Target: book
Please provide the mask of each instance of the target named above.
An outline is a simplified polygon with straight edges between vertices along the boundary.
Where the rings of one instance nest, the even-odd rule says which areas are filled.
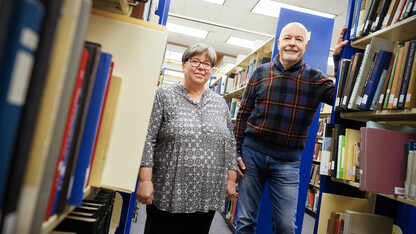
[[[377,13],[376,18],[371,27],[370,32],[374,32],[380,29],[389,9],[390,3],[391,5],[392,0],[383,0],[381,3],[380,8]]]
[[[416,139],[416,134],[412,134],[396,131],[387,130],[362,127],[360,130],[361,134],[360,174],[360,190],[372,192],[401,195],[404,193],[404,181],[405,149],[404,145],[411,139]]]
[[[89,58],[88,58],[86,70],[82,86],[82,92],[77,105],[77,113],[75,121],[73,123],[71,140],[65,149],[64,154],[65,152],[64,160],[60,166],[63,173],[59,179],[57,190],[55,197],[55,202],[52,214],[61,214],[65,212],[67,208],[67,203],[71,190],[70,185],[72,176],[74,173],[76,164],[79,154],[82,141],[82,134],[84,131],[90,102],[97,74],[98,66],[101,53],[101,45],[94,43],[86,42],[85,47],[89,52]]]
[[[397,7],[392,20],[391,24],[394,24],[400,21],[400,17],[403,12],[403,10],[406,4],[407,0],[400,0],[400,1]]]
[[[96,138],[94,142],[93,149],[92,149],[90,162],[87,170],[88,172],[87,176],[86,177],[86,181],[84,189],[89,185],[90,176],[91,174],[91,170],[93,163],[95,159],[95,153],[97,149],[98,138],[100,134],[103,121],[103,116],[106,108],[109,90],[111,84],[112,78],[112,74],[114,66],[114,62],[112,60],[110,67],[109,73],[108,75],[108,79],[104,95],[104,97],[100,114],[96,133]]]
[[[408,18],[410,16],[414,2],[416,1],[414,0],[408,0],[406,3],[405,8],[404,6],[403,12],[400,18],[400,20],[402,20]]]
[[[408,87],[406,95],[405,103],[404,108],[408,109],[416,107],[416,84],[415,86],[416,80],[416,59],[414,59],[413,62],[410,75]]]
[[[343,179],[344,175],[344,169],[345,163],[344,165],[345,149],[345,135],[339,135],[338,138],[339,138],[338,143],[338,153],[337,158],[338,156],[337,163],[337,174],[336,178]]]
[[[6,44],[3,52],[4,58],[0,67],[0,146],[1,150],[0,161],[0,207],[2,206],[11,162],[15,143],[17,136],[22,110],[25,103],[28,85],[30,81],[30,76],[33,66],[35,55],[38,45],[38,39],[44,14],[44,7],[38,0],[22,0],[15,3],[16,4],[13,8],[13,16],[8,37],[5,41]],[[33,38],[33,40],[23,40],[28,38]]]
[[[52,48],[51,44],[55,39],[55,31],[59,16],[62,0],[50,0],[43,1],[45,9],[45,15],[39,35],[39,42],[35,57],[33,68],[31,75],[25,102],[22,112],[12,158],[10,163],[9,176],[6,187],[5,200],[2,207],[2,220],[0,223],[6,224],[4,220],[14,216],[17,208],[17,204],[29,154],[38,112],[50,61]],[[15,224],[9,224],[12,226]]]
[[[393,229],[393,219],[389,217],[365,212],[361,212],[349,210],[346,210],[345,214],[344,231],[346,233],[370,233],[387,234],[391,234]]]
[[[98,217],[83,217],[72,215],[68,215],[55,229],[56,231],[75,232],[79,234],[84,234],[97,233],[98,225]]]
[[[16,233],[26,233],[30,231],[34,224],[34,217],[36,210],[36,204],[39,198],[41,185],[46,163],[48,159],[48,151],[51,145],[53,134],[56,124],[63,87],[66,81],[73,41],[75,37],[76,28],[78,21],[81,5],[81,1],[64,1],[62,14],[59,23],[50,64],[47,75],[44,91],[41,99],[41,103],[34,134],[25,174],[18,203],[17,218]]]
[[[364,87],[366,76],[369,72],[372,60],[376,52],[383,50],[391,52],[394,48],[395,42],[389,40],[378,38],[372,38],[371,42],[367,46],[359,72],[357,76],[348,106],[348,109],[358,110],[357,98],[362,92]]]
[[[326,233],[328,223],[328,219],[330,219],[331,213],[334,212],[344,213],[348,210],[352,210],[362,212],[367,212],[369,208],[369,203],[368,199],[346,196],[334,194],[324,193],[323,191],[321,199],[321,206],[319,212],[319,217],[317,233]]]
[[[415,199],[416,195],[416,143],[414,140],[410,140],[412,141],[409,141],[409,156],[410,160],[408,160],[408,164],[411,164],[410,175],[409,182],[408,180],[409,190],[409,198],[411,199]]]
[[[119,95],[122,83],[122,78],[116,76],[112,76],[111,81],[109,85],[109,89],[106,103],[102,119],[101,130],[98,136],[96,149],[93,163],[91,168],[91,172],[89,184],[92,186],[99,187],[101,186],[101,177],[103,168],[105,161],[105,157],[108,147],[109,140],[113,129],[114,120],[116,112],[117,112]]]
[[[371,8],[370,8],[368,13],[368,17],[365,23],[362,33],[363,36],[369,34],[372,26],[374,22],[376,19],[376,15],[381,3],[381,0],[371,0],[374,2],[371,4]]]
[[[99,61],[96,78],[91,96],[84,130],[82,136],[82,140],[76,163],[74,174],[70,180],[72,184],[72,188],[69,189],[70,193],[68,203],[71,205],[78,205],[82,204],[84,190],[88,172],[87,170],[89,166],[97,131],[98,125],[106,88],[108,81],[111,64],[112,55],[107,53],[102,52]]]
[[[341,219],[345,219],[345,213],[337,212],[331,212],[330,217],[328,220],[327,232],[325,233],[330,234],[335,234],[336,230],[336,221]]]
[[[31,230],[36,232],[40,232],[48,204],[48,200],[54,179],[55,171],[60,151],[62,141],[65,134],[66,120],[71,111],[72,94],[77,85],[79,68],[83,50],[83,42],[85,38],[87,22],[91,5],[88,0],[82,0],[75,30],[75,34],[71,45],[69,49],[70,51],[68,67],[65,76],[65,80],[62,91],[55,123],[50,144],[48,151],[40,186],[39,194],[35,209],[33,223]]]
[[[84,47],[83,51],[78,71],[77,78],[72,94],[71,102],[69,108],[69,112],[67,117],[63,136],[62,141],[59,145],[60,145],[60,150],[58,153],[57,160],[54,167],[54,173],[50,191],[49,191],[47,199],[48,203],[46,209],[44,217],[44,221],[47,221],[51,215],[55,199],[56,192],[58,188],[58,184],[60,176],[60,171],[62,163],[65,157],[66,148],[70,141],[72,133],[72,126],[75,120],[77,113],[77,104],[80,96],[85,73],[88,59],[89,57],[89,52]]]
[[[379,1],[377,0],[367,0],[364,17],[362,23],[361,27],[360,25],[359,36],[362,37],[368,35],[364,33],[369,17],[369,15],[371,11],[373,5],[375,1]]]
[[[360,52],[357,52],[354,56],[354,58],[353,63],[351,67],[351,71],[348,73],[348,77],[346,82],[345,89],[343,93],[343,97],[341,103],[341,109],[347,110],[349,101],[351,96],[352,89],[359,71],[363,59],[364,53]]]
[[[401,0],[392,0],[389,7],[385,17],[382,24],[381,28],[386,28],[384,27],[390,26],[394,16],[395,12],[400,1]]]
[[[398,102],[397,107],[397,108],[402,109],[404,108],[405,98],[407,94],[407,91],[409,83],[411,76],[411,72],[414,59],[415,55],[416,45],[416,40],[411,40],[413,41],[410,41],[409,49],[406,60],[403,76],[402,84],[400,89]]]
[[[372,110],[376,110],[376,106],[380,99],[380,95],[382,91],[386,78],[387,72],[387,70],[383,70],[378,84],[372,101],[369,109]]]
[[[337,111],[340,111],[341,109],[341,100],[343,96],[343,93],[346,79],[347,79],[350,68],[351,60],[349,59],[343,59],[339,62],[341,63],[340,68],[340,70],[337,82],[336,97],[334,109]]]
[[[404,46],[399,46],[398,48],[396,64],[394,65],[393,66],[394,70],[392,70],[392,74],[391,74],[389,83],[388,85],[392,88],[387,87],[389,91],[388,94],[388,100],[386,95],[383,106],[383,109],[393,109],[393,103],[395,98],[395,94],[400,73],[400,69],[403,58],[404,48]]]
[[[324,175],[330,175],[330,171],[332,162],[331,161],[330,156],[332,149],[332,133],[334,126],[334,125],[329,123],[325,123],[324,128],[323,140],[321,157],[320,164],[320,170],[319,174]]]
[[[386,95],[387,95],[387,89],[391,75],[392,70],[393,68],[393,64],[395,63],[397,55],[397,47],[399,46],[399,42],[397,40],[395,43],[395,46],[392,53],[393,53],[390,62],[386,75],[382,89],[380,95],[376,108],[377,110],[381,110],[383,107],[384,100]]]
[[[362,0],[355,0],[354,2],[353,17],[351,25],[350,35],[350,39],[355,39],[356,37],[356,36],[360,14],[362,2]],[[365,0],[364,0],[364,4],[365,4]]]
[[[405,169],[406,167],[405,178],[405,182],[404,197],[406,198],[410,198],[410,189],[412,182],[413,170],[416,170],[416,168],[413,168],[413,163],[415,154],[416,146],[416,141],[412,140],[411,140],[407,143],[406,144],[406,156],[405,163],[406,161]],[[413,196],[414,198],[414,193]]]
[[[12,20],[13,13],[15,5],[18,1],[14,1],[10,0],[7,1],[4,0],[0,1],[0,28],[2,29],[0,32],[0,64],[2,64],[3,54],[5,48],[7,44],[7,41],[9,34],[10,21]]]
[[[344,170],[344,174],[343,179],[348,180],[355,181],[356,153],[354,150],[354,144],[355,146],[357,142],[360,142],[360,131],[355,129],[351,129],[347,128],[346,130],[345,137],[345,143]]]
[[[372,101],[377,87],[383,70],[389,69],[388,68],[392,54],[392,52],[384,51],[385,50],[380,50],[378,54],[377,59],[374,66],[368,81],[368,83],[364,91],[364,94],[360,105],[359,108],[365,110],[369,110]]]
[[[410,49],[410,41],[406,41],[404,44],[403,56],[402,59],[401,63],[398,77],[397,81],[397,85],[395,90],[394,92],[395,96],[394,96],[392,109],[397,109],[398,107],[398,102],[399,100],[401,87],[403,82],[406,68],[406,63]]]
[[[334,133],[332,137],[332,146],[331,161],[332,159],[331,168],[331,177],[335,177],[336,178],[338,174],[338,158],[339,140],[339,136],[341,135],[345,135],[345,131],[346,127],[344,125],[340,124],[335,124],[334,127]]]
[[[398,71],[400,66],[397,66],[402,57],[403,51],[402,47],[404,46],[402,45],[398,45],[397,48],[396,54],[393,63],[392,68],[390,74],[387,75],[391,76],[387,79],[389,80],[387,86],[383,103],[382,109],[386,109],[388,108],[388,104],[390,101],[390,94],[393,87],[394,79],[396,72],[396,68],[397,70],[397,77],[398,75]]]
[[[350,39],[356,39],[362,37],[360,34],[360,30],[361,32],[364,26],[366,11],[368,6],[370,2],[370,0],[361,0],[361,3],[359,15],[357,25],[357,29],[355,33],[355,37]]]

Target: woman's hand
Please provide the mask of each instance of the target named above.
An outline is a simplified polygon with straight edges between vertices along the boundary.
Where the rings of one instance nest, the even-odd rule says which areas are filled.
[[[228,174],[226,190],[226,198],[227,200],[231,200],[235,198],[236,194],[236,171],[232,170],[228,170]]]
[[[139,171],[139,180],[136,191],[136,197],[140,203],[148,205],[148,204],[152,204],[154,189],[152,181],[152,168],[148,167],[141,167]]]
[[[139,181],[136,193],[136,196],[139,202],[147,205],[152,204],[154,190],[152,181]]]

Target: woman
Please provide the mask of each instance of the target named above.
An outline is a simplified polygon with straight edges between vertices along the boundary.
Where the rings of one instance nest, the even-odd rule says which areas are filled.
[[[182,66],[184,77],[181,83],[167,86],[162,86],[157,89],[143,154],[142,159],[136,196],[141,203],[146,204],[147,218],[145,228],[145,233],[208,233],[215,211],[224,211],[224,198],[231,199],[235,196],[236,162],[235,140],[233,135],[228,108],[223,98],[204,86],[211,75],[211,70],[216,60],[216,54],[213,48],[200,42],[186,49],[182,57]]]

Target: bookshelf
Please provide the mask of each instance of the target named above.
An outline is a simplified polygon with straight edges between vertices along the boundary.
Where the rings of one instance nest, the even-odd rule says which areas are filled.
[[[90,0],[69,0],[55,1],[30,1],[20,0],[15,3],[15,11],[20,13],[21,4],[38,4],[40,8],[44,7],[47,21],[39,24],[43,29],[56,37],[39,37],[39,48],[48,49],[51,60],[35,61],[45,65],[42,73],[46,82],[35,87],[30,79],[37,70],[27,69],[27,85],[29,90],[38,89],[38,96],[29,96],[28,99],[42,99],[42,103],[37,105],[40,114],[31,115],[34,131],[33,137],[17,147],[26,149],[24,161],[16,161],[28,169],[12,171],[23,179],[22,186],[10,179],[15,187],[19,186],[19,190],[13,194],[17,204],[6,213],[2,206],[2,221],[10,220],[2,223],[4,230],[19,233],[50,233],[77,206],[64,203],[64,211],[49,217],[48,221],[44,221],[53,181],[57,181],[56,172],[62,165],[57,166],[59,151],[68,147],[63,138],[66,120],[74,108],[70,104],[72,93],[76,93],[74,86],[81,58],[81,52],[86,41],[100,43],[103,52],[111,54],[114,67],[111,74],[107,69],[106,77],[117,77],[123,81],[117,96],[119,101],[114,110],[114,118],[112,128],[106,147],[105,162],[102,166],[99,183],[85,187],[81,183],[80,198],[90,198],[98,188],[104,188],[129,194],[128,199],[123,202],[129,204],[129,199],[134,196],[138,171],[146,132],[158,79],[163,60],[168,33],[166,26],[94,9]],[[28,38],[32,48],[36,47],[40,29]],[[164,14],[167,18],[168,1],[159,1],[166,8]],[[84,131],[73,137],[72,142],[80,140]],[[25,89],[18,89],[18,95],[25,97]],[[6,197],[5,203],[14,203],[9,200],[11,192]],[[80,172],[87,178],[89,169]],[[49,22],[55,16],[56,27]],[[120,232],[129,231],[120,225]],[[123,209],[126,214],[133,210]],[[77,115],[73,114],[71,118],[78,119]],[[35,105],[31,102],[26,101],[26,104]],[[70,79],[68,74],[74,74]],[[11,28],[16,26],[11,23]],[[106,90],[101,86],[101,91]],[[72,85],[68,85],[71,79]],[[89,106],[98,105],[94,103]]]
[[[216,90],[215,86],[221,86],[222,79],[226,79],[232,73],[236,73],[241,72],[245,69],[250,66],[250,62],[251,62],[255,59],[259,59],[262,54],[267,54],[271,55],[273,49],[274,37],[270,38],[270,39],[247,55],[242,58],[239,62],[229,70],[225,72],[224,76],[216,79],[216,81],[211,84],[209,88]],[[233,84],[226,84],[227,86],[232,85],[230,88],[224,88],[231,90],[228,92],[221,92],[224,99],[230,102],[234,98],[241,98],[245,90],[245,84],[235,84],[236,77],[233,80]],[[246,76],[246,80],[250,79]],[[223,88],[225,87],[220,87]]]
[[[395,224],[399,226],[404,233],[414,233],[416,228],[414,221],[416,214],[416,201],[403,196],[369,192],[360,190],[360,184],[352,181],[336,179],[328,176],[322,176],[321,185],[321,193],[327,193],[368,199],[369,207],[368,211],[388,215],[395,218]],[[368,121],[374,121],[393,125],[411,127],[416,127],[416,110],[414,109],[399,109],[387,110],[365,111],[337,112],[332,111],[331,118],[331,123],[336,124],[353,124],[363,126]],[[380,38],[395,41],[405,42],[416,38],[416,32],[414,29],[416,26],[416,17],[415,15],[355,40],[350,40],[350,45],[346,46],[341,54],[341,58],[349,58],[358,51],[365,49],[366,45],[370,43],[373,38]],[[345,24],[347,27],[346,37],[343,39],[349,39],[352,22],[352,18],[355,0],[349,0],[347,7],[347,15]],[[314,233],[323,233],[327,231],[318,228],[320,210],[323,205],[320,199],[318,210],[318,214],[316,219]]]

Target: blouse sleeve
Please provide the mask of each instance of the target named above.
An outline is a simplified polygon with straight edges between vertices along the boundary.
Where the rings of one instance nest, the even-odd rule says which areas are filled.
[[[151,115],[149,123],[143,152],[141,162],[141,167],[153,167],[154,163],[154,156],[155,148],[157,144],[157,139],[160,127],[163,121],[163,101],[162,89],[158,88],[156,92],[154,101]]]
[[[225,143],[225,152],[226,166],[228,170],[237,170],[236,143],[235,137],[234,136],[233,127],[231,121],[230,113],[228,109],[227,105],[225,105],[226,112],[227,126],[229,135]]]

